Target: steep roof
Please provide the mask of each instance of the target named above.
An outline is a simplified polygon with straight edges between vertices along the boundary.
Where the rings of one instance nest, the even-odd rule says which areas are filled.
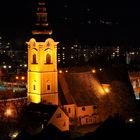
[[[78,70],[79,68],[74,71],[74,68],[71,72],[69,69],[67,73],[63,72],[58,74],[59,82],[59,83],[61,87],[61,92],[58,94],[63,94],[62,99],[65,98],[65,102],[61,103],[68,104],[76,104],[77,106],[81,106],[96,105],[101,118],[105,118],[104,119],[110,115],[115,115],[113,114],[117,113],[121,114],[123,117],[127,118],[129,116],[134,116],[136,112],[136,105],[134,99],[132,86],[126,70],[118,67],[119,68],[114,68],[102,69],[102,71],[98,70],[97,70],[95,74],[88,70],[86,71],[85,69],[82,73],[82,69]],[[110,92],[106,92],[103,85],[104,85],[108,84],[110,88]]]
[[[77,73],[79,72],[73,73],[75,72],[72,72],[64,74],[59,74],[59,82],[63,93],[60,94],[64,94],[65,98],[65,99],[67,102],[67,104],[70,104],[74,103],[78,106],[91,105],[97,104],[96,103],[100,97],[104,94],[103,88],[102,86],[96,77],[92,72],[83,72]]]

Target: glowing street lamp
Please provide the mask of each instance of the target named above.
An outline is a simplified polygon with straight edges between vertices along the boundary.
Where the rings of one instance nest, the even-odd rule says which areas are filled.
[[[102,71],[102,68],[99,68],[99,71]]]
[[[7,109],[5,112],[5,115],[8,117],[12,115],[12,110],[11,109]]]
[[[17,76],[14,78],[17,80],[20,78]]]
[[[94,69],[92,69],[92,73],[96,73],[96,70]]]
[[[62,70],[59,70],[59,73],[62,73]]]
[[[134,121],[133,118],[130,118],[129,121],[131,123]]]
[[[27,67],[27,64],[24,64],[24,67]]]
[[[21,80],[25,80],[25,77],[23,76],[22,75]]]

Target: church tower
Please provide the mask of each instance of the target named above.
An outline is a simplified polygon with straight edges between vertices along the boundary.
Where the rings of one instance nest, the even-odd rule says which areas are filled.
[[[46,36],[49,37],[52,35],[52,31],[49,25],[48,20],[48,15],[46,7],[46,3],[45,0],[37,0],[36,7],[36,13],[35,20],[35,24],[33,25],[32,34],[34,38],[38,38],[39,40],[44,41],[46,38]]]
[[[57,46],[58,42],[53,42],[55,41],[51,38],[46,39],[45,42],[38,42],[33,38],[28,41],[27,43],[28,45],[28,98],[29,102],[38,103],[50,104],[54,105],[58,105],[58,81],[57,62]]]
[[[46,4],[45,0],[37,0],[36,22],[32,32],[32,38],[27,42],[28,46],[28,98],[29,102],[38,103],[50,104],[54,105],[58,105],[58,82],[57,63],[57,46],[58,42],[56,42],[49,36],[52,34],[52,30],[49,28],[47,19],[47,15]]]

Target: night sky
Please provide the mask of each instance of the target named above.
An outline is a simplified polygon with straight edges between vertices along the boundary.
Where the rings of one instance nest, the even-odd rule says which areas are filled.
[[[112,1],[112,2],[105,0],[84,0],[86,1],[80,0],[46,0],[47,2],[48,19],[49,23],[53,30],[54,36],[57,40],[62,41],[72,40],[73,41],[77,40],[81,42],[81,41],[86,43],[89,42],[100,42],[106,43],[111,42],[134,44],[139,44],[140,36],[139,34],[140,30],[140,3],[137,1]],[[31,28],[34,22],[35,12],[35,2],[38,0],[4,0],[0,2],[0,33],[6,35],[11,40],[16,40],[17,44],[26,40],[30,34]]]

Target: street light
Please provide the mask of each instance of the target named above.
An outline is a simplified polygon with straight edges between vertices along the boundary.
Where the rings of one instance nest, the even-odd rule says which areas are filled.
[[[59,73],[62,73],[62,70],[59,70]]]
[[[14,78],[17,80],[20,78],[17,76]]]
[[[6,108],[5,115],[8,117],[12,115],[12,111],[9,107],[7,110]]]
[[[65,70],[66,73],[68,73],[68,70]]]
[[[21,80],[25,80],[25,77],[23,76],[22,75]]]
[[[96,73],[96,70],[94,69],[92,69],[92,73]]]

